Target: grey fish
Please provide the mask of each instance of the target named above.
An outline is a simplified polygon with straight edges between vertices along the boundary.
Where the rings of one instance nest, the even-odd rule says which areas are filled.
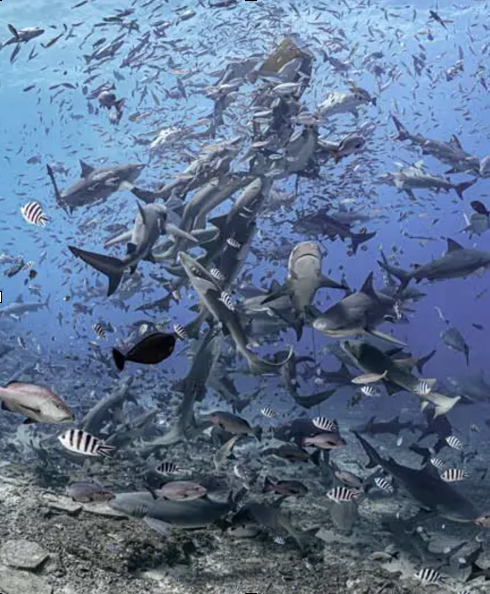
[[[444,331],[441,336],[445,344],[451,349],[456,351],[461,352],[465,355],[467,365],[469,365],[469,361],[470,349],[459,330],[455,327],[451,327]]]
[[[447,250],[444,255],[426,264],[418,266],[412,271],[408,272],[380,261],[377,262],[381,267],[400,280],[401,285],[400,290],[405,288],[413,278],[417,283],[424,279],[431,281],[435,281],[466,277],[480,270],[484,270],[490,267],[490,251],[487,251],[465,248],[457,242],[451,239],[447,239]]]
[[[364,439],[356,433],[357,438],[368,456],[369,462],[368,467],[373,468],[379,465],[408,491],[410,495],[426,509],[437,512],[442,517],[458,522],[473,522],[481,515],[471,502],[464,497],[449,484],[443,481],[436,472],[431,471],[430,467],[418,470],[398,464],[393,458],[383,459],[373,447]]]
[[[84,503],[93,502],[108,502],[116,496],[111,491],[94,482],[82,481],[69,484],[66,488],[66,494],[73,499],[73,501]]]
[[[92,167],[83,161],[80,161],[81,167],[81,179],[68,188],[63,192],[59,191],[52,168],[48,165],[47,170],[54,188],[57,204],[66,210],[71,212],[76,208],[81,206],[90,205],[100,201],[104,201],[116,191],[123,188],[133,188],[132,184],[138,177],[145,165],[141,164],[133,163],[96,168]]]
[[[347,296],[313,321],[313,328],[330,337],[344,337],[356,334],[365,333],[402,346],[405,344],[394,337],[378,331],[375,327],[385,321],[385,317],[396,316],[396,308],[397,300],[382,293],[376,292],[373,287],[373,273],[370,273],[359,291]]]
[[[130,389],[135,376],[127,376],[119,381],[110,393],[95,404],[80,422],[80,428],[86,432],[96,436],[100,435],[100,431],[107,421],[112,418],[116,410],[123,407],[125,401],[129,400],[136,404],[136,398],[130,393]]]
[[[421,394],[416,391],[422,381],[433,387],[437,380],[418,378],[412,374],[410,368],[401,361],[395,361],[387,354],[365,341],[351,340],[342,342],[341,346],[361,370],[367,373],[383,373],[387,370],[387,376],[382,380],[390,393],[405,390],[414,394],[420,399],[423,409],[430,402],[435,406],[435,417],[449,412],[459,401],[461,397],[452,398],[433,391],[427,394]]]
[[[7,306],[2,307],[0,310],[0,315],[20,316],[26,313],[39,311],[43,309],[49,309],[50,299],[50,295],[48,295],[45,302],[33,303],[35,302],[24,302],[23,300],[19,300]]]

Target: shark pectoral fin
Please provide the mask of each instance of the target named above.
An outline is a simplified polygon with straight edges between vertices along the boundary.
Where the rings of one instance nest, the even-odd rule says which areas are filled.
[[[9,24],[8,23],[8,28],[9,30],[12,34],[17,40],[19,39],[19,35],[17,30],[13,25]]]
[[[291,292],[290,288],[289,288],[286,283],[284,286],[275,291],[275,292],[268,295],[262,300],[262,304],[266,304],[274,301],[280,298],[286,296],[290,296]]]
[[[165,230],[167,234],[174,236],[176,238],[186,239],[186,240],[196,244],[199,243],[199,240],[191,234],[168,222],[165,226]]]
[[[130,255],[134,254],[135,253],[137,249],[137,245],[131,242],[130,241],[127,245],[127,254]]]
[[[128,231],[120,234],[108,240],[104,243],[104,247],[110,247],[118,243],[127,242],[131,239],[132,233],[132,231]]]
[[[368,329],[364,331],[368,334],[372,336],[392,343],[401,346],[406,346],[405,342],[401,341],[390,335],[384,333],[378,330],[372,329]]]
[[[346,285],[341,283],[337,283],[337,282],[332,280],[326,276],[322,275],[320,275],[318,285],[319,288],[327,288],[344,290],[348,290],[350,288]]]
[[[436,392],[431,392],[430,394],[424,397],[424,402],[429,402],[433,404],[435,408],[434,414],[434,418],[446,414],[451,411],[454,406],[461,400],[461,396],[454,397],[452,398]]]

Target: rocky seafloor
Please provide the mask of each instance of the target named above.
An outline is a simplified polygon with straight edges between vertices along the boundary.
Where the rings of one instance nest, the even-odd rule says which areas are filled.
[[[65,460],[47,461],[32,460],[19,465],[10,446],[5,454],[0,472],[0,591],[4,594],[160,594],[190,594],[207,592],[211,594],[259,593],[386,594],[416,594],[427,591],[414,577],[414,573],[428,564],[405,551],[383,524],[383,520],[398,513],[408,517],[417,507],[398,494],[395,498],[361,502],[354,521],[337,517],[339,506],[327,501],[319,470],[311,464],[300,466],[269,459],[261,463],[261,473],[302,480],[310,489],[306,498],[286,500],[280,508],[290,514],[293,525],[301,529],[319,528],[309,550],[303,555],[291,540],[279,545],[266,530],[253,538],[235,538],[218,528],[173,531],[169,538],[162,537],[140,520],[123,517],[105,504],[78,504],[63,496],[66,483],[81,471]],[[448,523],[439,519],[423,524],[431,539],[428,548],[441,551],[464,540],[474,551],[477,536],[483,543],[483,551],[477,562],[482,569],[490,568],[490,532],[481,532],[473,525]],[[112,484],[117,492],[142,487],[128,477],[141,476],[142,461],[135,460],[105,460],[91,465],[92,474],[104,484]],[[215,449],[210,443],[176,445],[171,452],[194,478],[215,475],[208,464]],[[464,565],[466,549],[462,549],[441,572],[446,576],[445,586],[430,586],[430,592],[458,593],[470,585],[464,583],[469,574]],[[356,442],[349,442],[348,446],[335,453],[335,461],[347,469],[358,472]],[[471,582],[471,594],[488,592],[488,582],[479,577]],[[272,497],[262,495],[259,488],[252,496],[272,501]]]

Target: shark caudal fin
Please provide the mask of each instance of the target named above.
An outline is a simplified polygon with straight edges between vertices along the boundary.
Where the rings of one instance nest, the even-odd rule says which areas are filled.
[[[397,140],[402,141],[410,139],[410,135],[408,131],[404,126],[398,119],[396,116],[392,115],[392,118],[397,130],[398,134]]]
[[[454,188],[459,198],[462,199],[464,198],[463,193],[477,182],[477,178],[474,179],[470,181],[461,183],[456,185]]]
[[[291,347],[289,353],[285,359],[279,363],[275,363],[262,359],[250,350],[246,349],[246,352],[242,353],[245,357],[252,372],[257,375],[262,375],[267,374],[278,375],[281,369],[291,358],[293,354],[293,350]]]
[[[50,179],[53,186],[55,195],[56,203],[60,206],[66,211],[67,209],[65,202],[64,202],[60,192],[55,178],[54,173],[50,165],[47,165],[46,167],[48,175]]]
[[[455,405],[461,400],[461,396],[454,397],[452,398],[436,392],[431,392],[430,394],[424,395],[421,406],[422,410],[425,409],[428,403],[429,402],[433,404],[435,408],[434,413],[434,419],[439,416],[444,415],[450,412]]]
[[[408,284],[411,278],[410,273],[399,268],[390,265],[382,261],[378,261],[378,265],[390,274],[395,277],[400,281],[400,286],[398,292],[402,291]]]
[[[355,255],[359,246],[369,240],[373,238],[376,234],[376,232],[369,233],[365,232],[363,233],[359,233],[351,235],[351,242],[352,240],[351,247],[352,251]]]
[[[95,269],[104,274],[108,277],[109,283],[107,296],[112,295],[117,289],[121,281],[125,268],[124,262],[117,258],[82,250],[73,246],[69,246],[70,251],[76,256]]]

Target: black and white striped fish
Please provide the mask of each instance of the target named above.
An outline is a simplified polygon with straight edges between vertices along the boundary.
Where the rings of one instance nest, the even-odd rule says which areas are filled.
[[[235,311],[235,307],[231,298],[229,294],[223,291],[219,299],[230,311]]]
[[[381,396],[381,390],[378,388],[374,386],[368,385],[364,385],[360,387],[360,391],[365,395],[369,397],[376,398]]]
[[[212,268],[210,271],[211,276],[220,282],[224,282],[225,281],[225,277],[223,273],[218,269],[216,268]]]
[[[415,393],[420,396],[426,396],[431,393],[432,389],[432,386],[426,381],[420,380],[422,381],[419,381],[414,390]]]
[[[267,418],[277,418],[278,415],[277,414],[273,409],[269,407],[266,407],[261,409],[261,414]]]
[[[319,416],[312,419],[312,422],[315,427],[323,431],[328,432],[338,432],[338,425],[335,420],[331,420],[325,417]]]
[[[390,495],[394,493],[394,489],[391,483],[386,479],[382,477],[377,477],[373,480],[378,488]]]
[[[114,449],[114,446],[106,445],[103,441],[96,437],[79,429],[70,429],[58,437],[58,439],[65,448],[72,452],[89,456],[102,456],[109,457]]]
[[[447,444],[452,448],[459,451],[463,450],[463,445],[461,441],[456,437],[453,435],[449,435],[446,439]]]
[[[430,568],[423,568],[413,576],[420,580],[424,584],[439,584],[445,581],[440,573],[434,569]]]
[[[92,326],[92,330],[94,331],[97,336],[98,339],[104,340],[108,337],[106,331],[102,325],[98,323],[97,323]]]
[[[439,470],[440,470],[445,467],[445,462],[440,459],[436,458],[431,458],[430,461],[433,466]]]
[[[281,545],[281,546],[285,544],[285,542],[286,542],[284,538],[278,535],[277,535],[273,537],[273,542],[276,544]]]
[[[42,207],[37,201],[31,201],[22,206],[20,210],[23,217],[27,223],[43,227],[45,227],[49,219],[44,213]]]
[[[227,239],[226,242],[229,246],[235,248],[235,249],[239,249],[242,247],[241,245],[235,238],[231,237]]]
[[[354,500],[358,498],[363,493],[354,491],[346,487],[335,487],[326,493],[327,498],[336,503],[349,502]]]
[[[25,263],[23,267],[23,270],[28,270],[34,267],[35,266],[35,262],[30,260]]]
[[[188,339],[189,337],[187,332],[185,328],[180,324],[173,324],[173,329],[176,335],[179,339],[183,341]]]
[[[155,472],[159,474],[167,475],[168,474],[175,474],[177,471],[177,465],[173,462],[163,462],[155,468]]]
[[[440,474],[441,479],[446,482],[457,482],[462,481],[469,478],[469,474],[465,470],[452,468],[446,470]]]

